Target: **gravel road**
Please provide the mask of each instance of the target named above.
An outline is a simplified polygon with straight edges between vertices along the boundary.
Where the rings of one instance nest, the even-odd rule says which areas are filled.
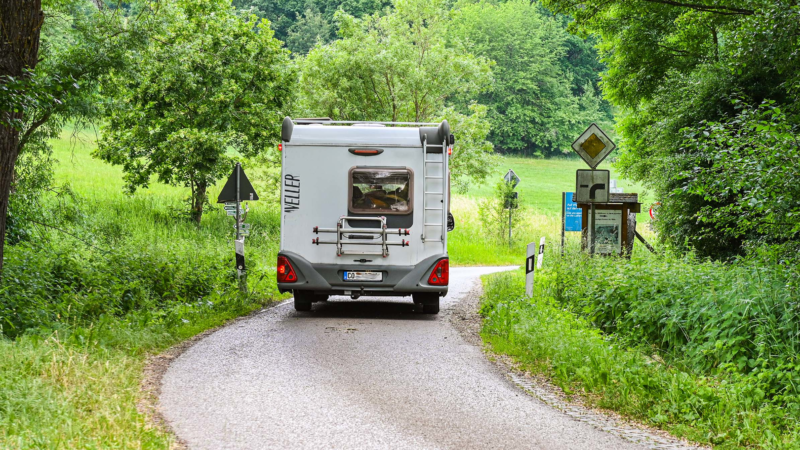
[[[327,449],[331,448],[472,449],[614,449],[641,448],[625,440],[593,428],[539,402],[512,385],[476,345],[466,342],[446,317],[482,275],[505,268],[451,268],[450,292],[442,301],[442,312],[437,317],[415,313],[410,299],[381,299],[381,303],[354,302],[347,298],[332,298],[329,303],[315,304],[312,313],[296,313],[289,301],[217,331],[194,345],[173,362],[162,380],[160,410],[181,439],[192,449]]]

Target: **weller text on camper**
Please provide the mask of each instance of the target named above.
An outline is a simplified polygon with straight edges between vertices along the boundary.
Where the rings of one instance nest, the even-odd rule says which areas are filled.
[[[284,178],[284,208],[285,212],[289,213],[300,208],[300,178],[287,173]]]

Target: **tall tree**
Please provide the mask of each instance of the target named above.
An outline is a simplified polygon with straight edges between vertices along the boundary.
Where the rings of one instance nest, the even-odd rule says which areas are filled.
[[[3,99],[0,105],[0,273],[2,273],[3,254],[9,198],[15,167],[19,154],[20,133],[23,128],[24,110],[30,102],[36,102],[35,94],[30,92],[32,87],[31,76],[38,62],[41,28],[44,21],[44,14],[41,8],[41,0],[0,0],[0,87],[3,91]]]
[[[2,29],[0,90],[0,133],[2,137],[2,231],[6,235],[10,207],[16,215],[23,209],[29,213],[37,209],[21,203],[28,203],[38,195],[24,190],[46,188],[49,177],[47,160],[50,150],[48,140],[59,133],[66,122],[80,123],[97,117],[103,103],[96,98],[100,81],[105,74],[123,67],[145,40],[155,23],[151,0],[128,1],[126,11],[120,11],[94,0],[45,0],[41,2],[24,1],[0,2],[5,9],[1,11]]]
[[[280,1],[270,0],[233,0],[233,5],[239,8],[253,12],[262,18],[268,19],[275,32],[276,38],[287,43],[287,47],[294,52],[303,54],[309,49],[290,42],[299,38],[298,22],[307,22],[300,27],[311,26],[312,22],[317,22],[326,27],[333,23],[336,12],[340,10],[357,18],[380,11],[391,4],[391,0],[284,0]],[[332,34],[319,33],[320,37],[325,37],[325,43],[336,36]],[[312,34],[315,39],[318,33],[313,33],[313,29],[307,28],[301,34]],[[320,15],[309,22],[309,10]]]
[[[306,57],[298,60],[301,71],[298,107],[302,114],[347,120],[411,121],[416,122],[436,121],[447,118],[453,126],[457,141],[452,163],[454,181],[458,189],[466,189],[466,179],[481,179],[491,170],[493,146],[485,140],[489,129],[485,108],[475,105],[460,111],[448,107],[452,99],[473,97],[487,87],[491,80],[491,68],[488,60],[473,55],[457,43],[448,43],[449,11],[445,0],[396,0],[392,11],[385,15],[377,14],[360,19],[341,13],[337,17],[340,24],[339,39],[326,45],[317,45]]]
[[[489,106],[492,125],[490,138],[500,151],[542,156],[556,155],[570,152],[570,142],[590,123],[605,118],[592,103],[601,103],[594,90],[580,86],[581,94],[573,93],[573,74],[563,66],[567,54],[569,37],[560,21],[542,13],[538,4],[523,0],[511,0],[501,3],[483,1],[464,5],[456,10],[454,22],[448,35],[465,43],[470,51],[494,61],[494,82],[489,90],[476,97],[479,102]]]
[[[278,141],[279,125],[286,112],[295,78],[289,66],[288,53],[274,37],[267,21],[232,8],[228,0],[175,0],[164,11],[168,25],[164,31],[154,36],[148,49],[141,54],[135,70],[119,73],[107,87],[118,107],[111,113],[95,155],[105,161],[122,166],[127,189],[132,192],[141,187],[147,187],[154,175],[159,182],[191,188],[189,215],[199,223],[207,202],[207,189],[231,168],[230,149],[246,156],[255,155]]]
[[[306,9],[304,13],[298,16],[294,24],[289,28],[285,43],[288,49],[295,54],[304,55],[319,42],[326,43],[330,41],[335,35],[334,28],[330,21],[324,17],[316,7]]]
[[[431,119],[443,109],[446,101],[455,97],[476,94],[487,87],[491,77],[490,63],[485,59],[471,55],[465,48],[447,43],[448,13],[444,0],[396,0],[394,11],[384,16],[377,14],[360,19],[344,14],[338,14],[340,39],[326,45],[315,47],[301,63],[300,98],[301,104],[308,112],[347,120],[423,121]]]

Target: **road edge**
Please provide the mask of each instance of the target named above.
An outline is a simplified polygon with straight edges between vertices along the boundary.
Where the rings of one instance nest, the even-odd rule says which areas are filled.
[[[486,357],[498,370],[503,377],[516,388],[540,402],[565,414],[573,419],[590,425],[595,428],[649,449],[658,450],[698,450],[711,448],[673,436],[665,431],[642,424],[613,411],[590,407],[577,396],[568,397],[561,388],[553,384],[544,376],[538,376],[525,371],[509,356],[494,352],[483,340],[480,335],[483,319],[478,312],[483,291],[483,283],[479,276],[474,286],[453,307],[448,319],[465,341],[480,348]]]
[[[251,318],[268,310],[292,301],[288,300],[276,301],[242,316],[230,320],[220,325],[202,332],[178,343],[160,353],[147,355],[142,372],[142,378],[139,384],[140,397],[137,402],[137,409],[145,418],[148,425],[168,435],[172,438],[171,450],[188,450],[187,443],[179,437],[159,408],[159,400],[161,392],[163,378],[170,366],[171,362],[175,360],[185,352],[200,341],[223,328]]]

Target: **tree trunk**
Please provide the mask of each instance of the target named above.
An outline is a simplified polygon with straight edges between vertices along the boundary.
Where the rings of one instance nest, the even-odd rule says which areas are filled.
[[[31,70],[35,68],[38,58],[40,32],[44,17],[41,7],[41,0],[0,0],[0,83],[5,83],[8,77],[19,78],[27,76],[25,69]],[[11,187],[16,162],[19,155],[19,130],[7,124],[22,120],[23,112],[0,111],[0,277],[2,273],[7,214]]]
[[[196,221],[199,224],[202,218],[204,206],[206,201],[207,189],[207,184],[204,182],[198,182],[195,186],[193,194],[192,203],[192,209],[191,213],[192,219]]]

